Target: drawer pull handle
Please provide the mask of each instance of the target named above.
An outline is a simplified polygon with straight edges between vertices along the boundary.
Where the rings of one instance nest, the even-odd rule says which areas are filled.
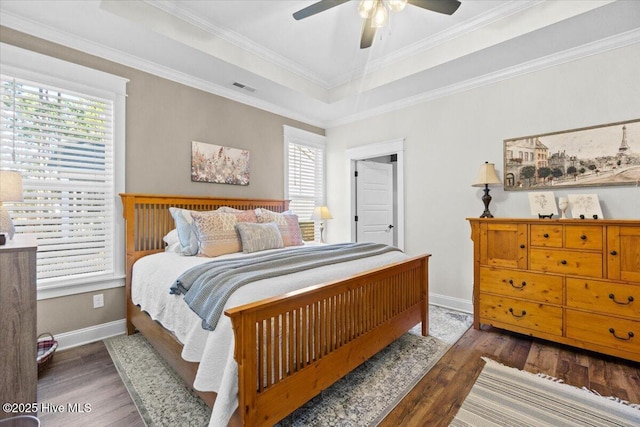
[[[526,315],[526,311],[524,310],[521,311],[521,315],[519,315],[515,314],[513,308],[509,308],[509,312],[515,317],[520,318],[524,317]]]
[[[526,247],[524,246],[526,245],[522,244],[521,243],[520,248],[524,249]]]
[[[585,240],[587,239],[587,236],[586,235],[582,235],[581,234],[580,239]]]
[[[548,238],[549,236],[548,232],[547,234],[546,232],[543,236],[544,238]]]
[[[615,296],[612,292],[609,296],[610,299],[617,304],[624,305],[629,305],[632,301],[633,303],[634,299],[633,296],[628,296],[627,301],[627,302],[616,301]]]
[[[616,339],[623,340],[627,341],[634,337],[634,333],[633,332],[629,332],[627,333],[627,337],[622,337],[617,335],[614,328],[610,328],[609,331]]]
[[[526,285],[526,281],[522,281],[521,286],[517,286],[515,285],[513,280],[511,279],[510,278],[509,283],[513,288],[518,289],[523,289]]]
[[[564,260],[559,261],[561,262],[561,264],[565,265],[568,263],[566,262],[568,261]]]
[[[609,253],[614,256],[617,255],[617,251],[613,250]]]

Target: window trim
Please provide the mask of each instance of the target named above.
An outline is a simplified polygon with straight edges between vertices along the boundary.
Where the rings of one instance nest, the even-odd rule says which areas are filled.
[[[289,126],[283,124],[284,136],[284,184],[284,198],[290,201],[289,188],[289,144],[292,143],[323,150],[323,170],[322,185],[323,189],[322,198],[322,205],[326,205],[327,186],[326,188],[327,177],[326,141],[325,136]]]
[[[126,86],[128,79],[20,48],[0,42],[0,74],[13,75],[19,78],[66,89],[113,101],[114,188],[113,261],[114,273],[93,278],[72,279],[37,287],[37,300],[46,299],[124,286],[125,268],[124,261],[124,220],[121,214],[122,204],[119,196],[125,189],[125,135],[126,113]],[[45,75],[40,70],[47,70]]]

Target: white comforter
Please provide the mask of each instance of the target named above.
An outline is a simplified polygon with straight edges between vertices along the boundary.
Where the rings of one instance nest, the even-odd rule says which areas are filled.
[[[226,316],[222,316],[215,330],[210,332],[201,328],[201,320],[188,306],[183,300],[183,296],[169,294],[169,288],[181,273],[190,267],[212,260],[204,257],[187,257],[171,252],[164,252],[144,257],[134,264],[132,278],[132,301],[174,334],[184,346],[182,356],[185,360],[200,363],[193,387],[201,391],[213,391],[218,394],[209,426],[226,426],[230,417],[238,405],[237,396],[237,365],[233,357],[234,349],[234,339],[230,319]],[[285,281],[282,277],[258,281],[237,290],[224,307],[228,308],[277,295],[312,285],[339,279],[374,268],[406,259],[406,255],[398,250],[374,257],[314,269],[289,275]],[[242,253],[221,256],[215,259],[242,257]]]

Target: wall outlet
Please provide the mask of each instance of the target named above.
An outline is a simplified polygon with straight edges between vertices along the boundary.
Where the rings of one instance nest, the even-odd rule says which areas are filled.
[[[93,308],[97,308],[104,307],[104,295],[102,294],[95,294],[97,295],[93,295]]]

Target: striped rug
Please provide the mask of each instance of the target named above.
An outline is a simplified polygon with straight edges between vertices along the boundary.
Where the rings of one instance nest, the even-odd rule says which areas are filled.
[[[602,397],[586,390],[577,388],[546,377],[504,366],[484,357],[486,364],[450,426],[457,427],[511,426],[523,427],[530,426],[534,427],[549,426],[559,427],[568,426],[595,426],[599,427],[626,426],[640,426],[640,407],[636,405],[629,405],[616,399]]]

